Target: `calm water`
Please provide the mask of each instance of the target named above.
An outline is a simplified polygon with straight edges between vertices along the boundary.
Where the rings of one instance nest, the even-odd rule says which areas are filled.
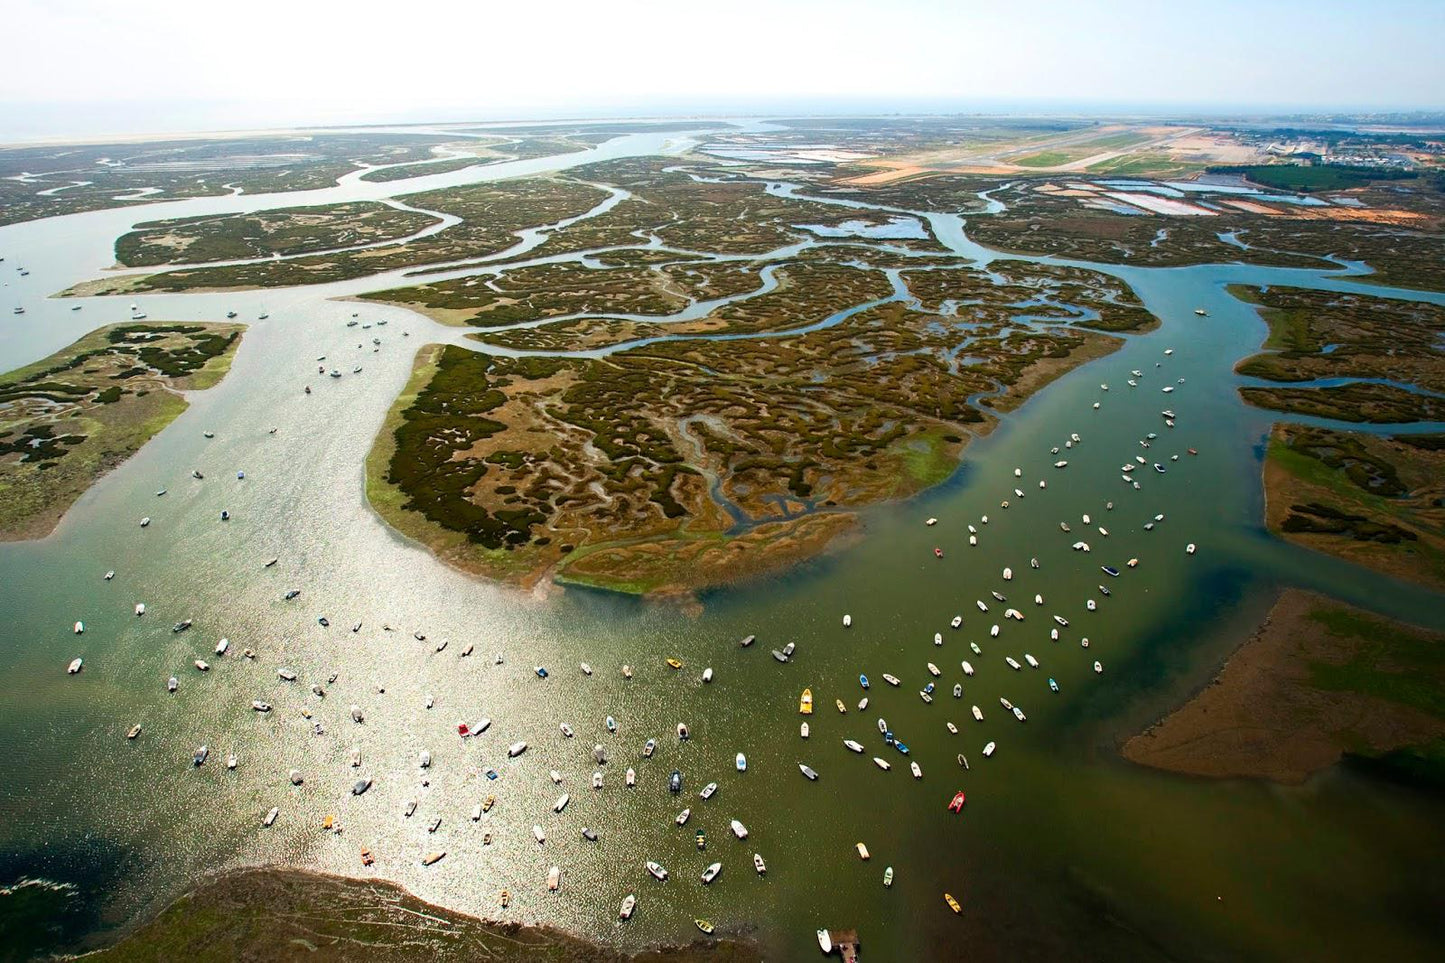
[[[152,320],[220,319],[231,308],[251,324],[229,377],[76,505],[48,540],[0,546],[0,609],[8,629],[0,654],[0,885],[28,876],[76,886],[25,901],[69,939],[100,936],[145,916],[214,868],[280,862],[357,875],[363,845],[378,855],[374,871],[441,905],[490,916],[503,886],[514,894],[509,918],[553,923],[624,947],[691,938],[695,915],[762,942],[783,959],[810,955],[817,926],[857,927],[868,959],[906,960],[935,955],[1154,958],[1433,956],[1439,946],[1441,803],[1335,770],[1297,788],[1175,777],[1121,763],[1115,745],[1203,682],[1286,584],[1298,584],[1424,624],[1445,625],[1439,597],[1279,543],[1261,532],[1260,448],[1271,418],[1238,403],[1231,365],[1260,344],[1265,327],[1222,289],[1232,281],[1370,290],[1367,279],[1233,265],[1162,270],[1106,268],[1128,280],[1165,325],[1047,388],[978,443],[952,480],[914,500],[869,510],[861,538],[786,575],[705,596],[701,614],[583,590],[519,593],[459,577],[383,526],[364,502],[362,460],[420,345],[462,336],[408,312],[331,300],[396,283],[395,276],[297,290],[134,298]],[[620,138],[592,152],[380,185],[357,181],[300,196],[212,198],[0,228],[8,288],[28,312],[0,323],[0,368],[29,362],[126,313],[128,299],[86,299],[82,312],[42,298],[109,265],[113,239],[137,220],[373,197],[551,169],[624,154],[681,151],[689,142],[652,135]],[[987,262],[956,216],[928,215],[933,231],[962,255]],[[920,782],[876,731],[881,713],[924,770]],[[1141,452],[1170,471],[1139,470],[1140,492],[1120,482],[1118,466]],[[818,700],[809,741],[799,738],[797,700],[806,685]],[[255,662],[210,654],[221,636],[259,653]],[[602,791],[590,789],[593,743],[609,752]],[[352,745],[375,787],[353,797]],[[313,358],[321,355],[360,376],[317,378]],[[943,671],[931,706],[918,698],[931,660]],[[487,734],[463,742],[454,725],[487,715]],[[631,924],[616,923],[617,904],[631,891],[641,900]],[[1008,622],[989,591],[1003,592],[1027,621]],[[1044,666],[1012,672],[1002,660],[1029,652]],[[860,671],[873,681],[868,712],[857,711]],[[795,662],[780,666],[767,650],[795,641]],[[642,871],[650,857],[673,873],[664,886]],[[468,814],[489,793],[499,801],[479,825]],[[723,876],[705,889],[696,874],[719,859]],[[545,893],[548,866],[563,868],[562,893]],[[943,808],[960,787],[970,799],[962,817]],[[387,327],[345,329],[353,309]],[[687,780],[681,799],[665,791],[673,767]],[[1003,695],[1029,715],[1021,725],[1000,707]],[[204,742],[211,761],[193,771],[190,754]],[[727,832],[733,817],[752,831],[744,844]],[[963,917],[946,912],[943,890],[964,902]],[[1142,562],[1111,580],[1098,566]],[[67,678],[63,666],[79,653],[86,672]],[[532,747],[515,761],[504,750],[520,738]],[[325,815],[336,814],[342,835],[320,832]],[[722,787],[708,803],[695,795],[711,779]],[[564,789],[573,801],[560,817],[550,807]],[[768,860],[766,880],[752,872],[753,851]],[[249,711],[254,697],[276,704],[269,716]],[[450,854],[430,869],[419,861],[431,849]],[[648,736],[660,742],[651,761],[638,758]],[[671,821],[685,804],[694,814],[684,830]],[[1161,408],[1179,412],[1178,428],[1164,429]],[[679,720],[694,732],[686,745],[672,737]],[[307,690],[335,673],[324,700]],[[1055,612],[1071,622],[1052,642]],[[1053,455],[1073,431],[1082,444]],[[799,760],[822,775],[806,783]]]

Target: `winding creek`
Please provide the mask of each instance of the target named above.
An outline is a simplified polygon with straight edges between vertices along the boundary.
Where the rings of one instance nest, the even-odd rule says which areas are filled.
[[[1051,384],[968,448],[962,468],[922,497],[869,509],[859,538],[782,576],[707,594],[700,614],[589,590],[517,592],[460,576],[380,523],[365,501],[363,461],[422,344],[478,344],[411,311],[340,300],[411,282],[415,269],[334,284],[259,291],[45,300],[112,264],[114,239],[139,221],[371,199],[562,169],[620,156],[683,153],[694,140],[658,134],[622,136],[589,151],[381,183],[350,177],[326,191],[199,198],[0,227],[8,289],[28,313],[0,321],[0,368],[30,363],[137,305],[153,320],[219,320],[232,309],[250,326],[228,377],[81,499],[47,540],[0,545],[0,718],[8,748],[0,762],[0,886],[24,877],[54,881],[66,940],[98,939],[158,910],[202,874],[223,867],[282,862],[358,876],[361,846],[378,854],[373,871],[438,904],[491,917],[503,886],[514,894],[508,919],[551,923],[625,948],[692,938],[694,916],[762,943],[775,959],[809,959],[817,926],[858,928],[867,960],[976,957],[1199,958],[1427,957],[1440,933],[1433,913],[1445,900],[1440,803],[1337,767],[1298,787],[1177,777],[1124,764],[1114,747],[1204,682],[1288,583],[1423,624],[1445,628],[1439,596],[1280,542],[1263,532],[1259,452],[1273,415],[1241,404],[1233,362],[1259,349],[1265,326],[1226,284],[1300,286],[1444,302],[1445,296],[1374,286],[1359,265],[1306,270],[1229,265],[1152,269],[1000,254],[968,240],[965,217],[809,197],[796,184],[770,183],[773,193],[921,221],[957,256],[980,266],[1011,259],[1089,267],[1124,279],[1164,324]],[[1117,470],[1152,430],[1158,452],[1200,451],[1129,488]],[[525,263],[550,228],[536,228],[503,255],[424,270],[427,281]],[[227,656],[204,677],[186,667],[223,636],[259,652],[254,664]],[[925,776],[916,783],[873,726],[880,712],[911,749]],[[1141,559],[1089,613],[1099,566]],[[303,390],[317,357],[365,371]],[[1069,550],[1084,513],[1109,526],[1088,555]],[[975,609],[995,589],[1029,616],[1019,625]],[[875,681],[868,713],[857,712],[858,673],[901,676],[897,690]],[[805,685],[817,696],[810,740],[798,738],[797,698]],[[609,749],[604,790],[587,789],[594,741]],[[664,317],[605,315],[666,324],[706,315],[725,298]],[[888,773],[842,748],[847,737],[894,761]],[[944,668],[933,704],[918,699],[928,660]],[[774,265],[828,237],[742,259]],[[351,745],[375,787],[352,797]],[[464,742],[454,725],[486,715],[493,728]],[[635,919],[620,925],[616,907],[628,891],[640,896]],[[574,802],[553,816],[554,767]],[[1012,672],[1002,660],[1028,651],[1044,668]],[[788,333],[825,329],[868,305],[858,305]],[[1065,472],[1050,467],[1071,432],[1080,433]],[[673,871],[666,885],[645,877],[645,858]],[[1022,726],[997,706],[1002,695],[1028,711]],[[468,814],[489,793],[498,801],[479,826]],[[696,876],[713,859],[726,869],[710,888]],[[682,800],[664,788],[673,767],[687,779]],[[970,799],[962,817],[943,809],[959,787]],[[788,640],[798,645],[791,665],[767,656]],[[560,895],[542,885],[552,864],[564,870]],[[208,743],[213,763],[193,771],[191,751]],[[346,329],[354,310],[386,327]],[[752,830],[746,845],[726,831],[732,817]],[[956,918],[940,902],[946,889],[966,905]],[[895,269],[890,300],[912,299]],[[1174,432],[1160,428],[1163,407],[1180,412]],[[81,677],[61,671],[76,653],[86,657]],[[504,747],[520,738],[532,749],[507,761]],[[656,758],[637,759],[648,736],[660,741]],[[1068,616],[1057,643],[1046,612]],[[700,803],[695,792],[715,778],[718,796]],[[450,854],[431,869],[419,864],[430,849]],[[766,879],[752,873],[751,852],[767,858]],[[665,335],[579,354],[603,356]],[[255,697],[276,703],[266,717],[249,710]],[[694,808],[686,830],[672,824],[684,804]],[[679,720],[693,729],[687,744],[671,737]],[[638,768],[638,788],[622,788],[626,766]],[[323,701],[307,690],[336,673]],[[319,831],[334,812],[345,833]],[[618,190],[585,218],[621,202]],[[799,760],[822,775],[803,782]]]

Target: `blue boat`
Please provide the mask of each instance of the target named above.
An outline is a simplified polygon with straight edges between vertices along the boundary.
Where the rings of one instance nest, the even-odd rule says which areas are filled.
[[[895,747],[901,754],[908,755],[909,753],[909,749],[907,745],[901,742],[895,742]]]
[[[1054,678],[1050,677],[1048,681],[1049,686],[1052,692],[1059,692],[1059,687],[1057,683]]]
[[[889,745],[893,745],[895,741],[894,735],[891,731],[885,731],[885,743]]]
[[[548,677],[548,671],[543,667],[538,665],[535,670],[537,676],[544,679]]]
[[[489,768],[485,770],[485,775],[487,779],[492,780],[496,780],[498,777],[498,773],[493,768]]]
[[[861,687],[866,690],[870,687],[869,681],[866,675],[860,674],[859,679]]]
[[[932,694],[935,688],[935,683],[929,682],[925,687],[923,691],[928,694]]]
[[[1101,570],[1112,577],[1118,577],[1120,573],[1119,570],[1111,566],[1106,565],[1102,565]]]

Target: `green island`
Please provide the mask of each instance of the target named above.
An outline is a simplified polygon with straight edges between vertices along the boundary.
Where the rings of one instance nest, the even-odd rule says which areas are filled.
[[[228,370],[245,326],[221,324],[127,323],[100,328],[50,357],[0,376],[0,540],[40,538],[52,531],[71,504],[101,477],[131,456],[189,406],[179,391],[203,389],[218,383]]]
[[[599,188],[577,182],[540,179],[524,179],[426,192],[398,198],[410,207],[456,216],[462,220],[443,231],[409,242],[358,250],[266,260],[251,264],[185,268],[154,274],[84,282],[65,293],[90,296],[151,291],[173,292],[317,284],[350,279],[397,269],[499,253],[517,242],[516,234],[523,229],[581,215],[607,197]],[[212,238],[230,236],[245,230],[234,223],[251,215],[208,218],[199,231],[207,245],[220,243]],[[348,215],[334,213],[326,223],[312,225],[313,230],[331,234],[338,220],[345,221]]]
[[[1288,541],[1440,590],[1445,588],[1445,437],[1439,434],[1386,436],[1277,423],[1271,431],[1263,470],[1267,528]]]
[[[544,577],[640,594],[686,592],[770,571],[815,554],[855,523],[857,509],[886,499],[907,497],[949,476],[969,438],[993,426],[988,410],[1006,411],[1061,373],[1117,347],[1118,341],[1101,333],[1066,327],[1017,327],[1014,290],[976,275],[956,291],[980,302],[993,292],[989,310],[970,303],[967,315],[918,311],[895,299],[856,312],[823,331],[728,341],[725,352],[693,333],[783,332],[889,291],[880,274],[821,263],[790,288],[724,306],[697,322],[641,325],[585,318],[479,336],[518,345],[544,331],[548,348],[594,346],[662,332],[683,338],[622,350],[603,358],[503,357],[456,347],[427,347],[368,458],[368,495],[384,519],[458,568],[528,585]],[[1088,289],[1083,274],[1044,279],[1091,295],[1103,318],[1140,309],[1114,304],[1117,281],[1099,275]]]
[[[401,239],[440,222],[438,218],[376,202],[359,202],[302,208],[287,208],[244,215],[223,215],[142,223],[115,241],[116,261],[127,267],[159,266],[174,262],[192,263],[294,255]]]
[[[750,963],[762,958],[751,944],[730,940],[700,940],[689,945],[651,949],[630,955],[568,935],[553,928],[487,921],[426,903],[394,884],[380,880],[357,880],[292,869],[252,869],[229,873],[206,880],[113,946],[78,957],[96,963],[130,963],[182,959],[201,961],[268,960],[348,961],[362,959],[387,963],[424,959],[440,961],[491,961],[495,963]]]
[[[1362,381],[1333,386],[1304,388],[1241,387],[1243,399],[1259,407],[1355,422],[1398,423],[1440,420],[1445,414],[1445,351],[1439,343],[1439,332],[1445,329],[1445,307],[1427,303],[1334,292],[1279,288],[1266,291],[1234,285],[1229,292],[1256,305],[1270,330],[1263,352],[1240,361],[1235,368],[1240,374],[1282,384],[1329,379],[1370,379],[1406,384],[1430,393],[1411,391],[1393,384]]]
[[[1342,760],[1396,780],[1438,789],[1445,786],[1445,633],[1409,626],[1315,594],[1287,588],[1255,634],[1231,656],[1211,683],[1164,719],[1125,743],[1122,754],[1135,763],[1192,775],[1221,778],[1254,777],[1295,784]]]

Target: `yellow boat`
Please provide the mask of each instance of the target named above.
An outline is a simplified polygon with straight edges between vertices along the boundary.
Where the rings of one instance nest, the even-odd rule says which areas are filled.
[[[813,710],[813,696],[810,688],[805,688],[800,696],[799,711],[802,714],[812,714]]]
[[[489,795],[484,802],[482,808],[483,812],[489,812],[495,803],[495,795]]]
[[[511,895],[508,889],[503,889],[500,894],[500,906],[505,909],[509,906],[511,899]]]
[[[863,842],[856,843],[856,848],[861,859],[865,861],[870,860],[870,854],[866,846]]]
[[[710,921],[703,919],[695,919],[695,924],[700,931],[705,934],[710,935],[714,932],[714,926]]]
[[[841,699],[835,699],[835,703],[838,710],[841,714],[846,714],[847,710],[845,705]]]
[[[675,658],[666,658],[666,664],[671,668],[675,670],[681,669],[683,667],[683,663],[679,660]]]
[[[334,814],[328,814],[323,821],[323,830],[328,831],[332,830],[334,825]]]
[[[955,914],[961,913],[961,909],[960,905],[954,897],[948,893],[944,893],[944,899]]]

